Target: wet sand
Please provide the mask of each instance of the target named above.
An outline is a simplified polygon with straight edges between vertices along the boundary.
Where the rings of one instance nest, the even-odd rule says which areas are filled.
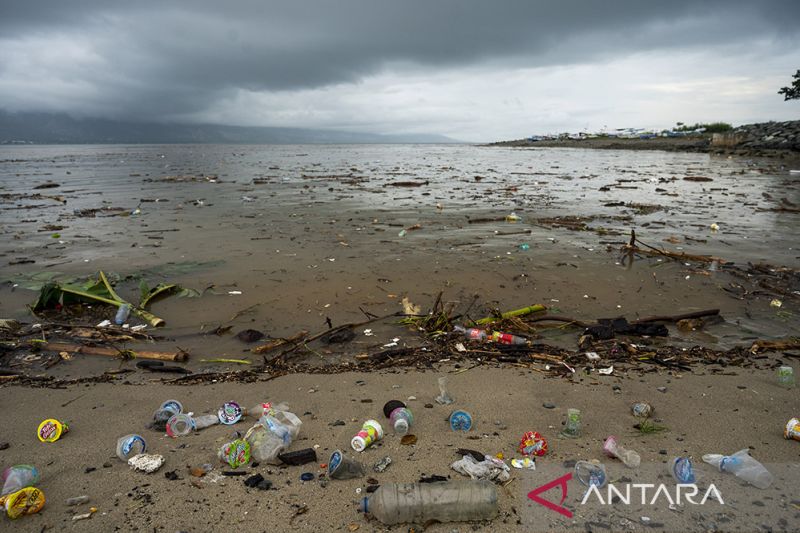
[[[431,474],[462,478],[448,467],[460,446],[514,459],[522,433],[537,430],[549,441],[549,454],[539,459],[536,472],[513,470],[514,481],[499,490],[500,516],[489,524],[438,524],[424,530],[434,532],[482,530],[493,531],[717,531],[795,530],[800,514],[797,483],[800,443],[782,439],[782,425],[800,409],[796,390],[778,388],[773,371],[729,371],[724,375],[711,375],[702,369],[690,374],[659,374],[550,379],[525,369],[482,367],[463,372],[445,364],[436,370],[335,375],[293,375],[259,383],[222,383],[203,386],[131,385],[74,385],[56,391],[10,386],[0,387],[0,401],[7,407],[2,438],[11,446],[0,454],[3,464],[34,463],[43,471],[40,486],[49,500],[43,512],[8,525],[20,532],[77,528],[83,531],[224,531],[236,528],[251,531],[348,531],[406,531],[408,526],[384,527],[357,514],[356,503],[368,477],[381,483],[412,482]],[[303,420],[300,437],[291,449],[317,447],[318,463],[325,463],[334,448],[349,449],[349,440],[366,418],[384,419],[380,409],[386,400],[411,398],[417,445],[404,447],[390,430],[380,443],[357,456],[369,469],[366,479],[301,482],[301,472],[322,473],[318,465],[240,467],[249,473],[260,473],[275,484],[272,491],[245,488],[242,477],[230,477],[194,486],[186,467],[213,462],[216,472],[231,469],[215,461],[216,448],[250,425],[216,426],[176,440],[144,427],[161,401],[174,397],[196,413],[213,412],[223,401],[235,400],[249,406],[265,400],[286,401]],[[726,505],[710,502],[704,506],[682,505],[672,510],[664,498],[655,505],[642,505],[636,496],[630,505],[579,504],[585,492],[576,480],[569,481],[565,506],[575,514],[571,520],[527,499],[527,492],[572,470],[563,466],[564,461],[600,459],[620,489],[627,483],[664,483],[674,495],[675,483],[666,470],[666,460],[677,455],[693,455],[702,493],[714,483]],[[719,473],[699,461],[703,453],[732,453],[745,447],[775,475],[775,483],[765,491],[744,485],[731,475]],[[133,472],[113,454],[117,437],[133,432],[143,434],[151,452],[165,455],[166,465],[152,475]],[[644,400],[653,403],[656,419],[669,430],[644,436],[634,429],[629,404]],[[632,470],[602,454],[602,439],[611,434],[643,457],[641,467]],[[57,443],[43,444],[35,439],[36,426],[45,417],[64,418],[72,430]],[[582,410],[583,434],[579,439],[558,438],[567,407]],[[468,434],[451,432],[445,420],[454,407],[472,412],[476,427]],[[456,401],[450,407],[436,404],[438,376],[449,376],[449,391]],[[73,524],[70,518],[91,506],[99,510],[92,519]],[[394,461],[384,473],[371,472],[371,466],[387,454]],[[64,499],[86,494],[91,503],[68,509]],[[542,496],[558,503],[558,490]],[[179,479],[170,482],[163,474],[174,471]],[[304,505],[308,511],[291,519]]]
[[[242,368],[200,360],[223,356],[262,361],[233,334],[249,327],[277,338],[351,322],[400,311],[404,295],[427,312],[440,292],[456,311],[476,317],[541,302],[552,313],[587,321],[614,316],[641,317],[720,308],[722,320],[697,331],[671,330],[664,342],[681,348],[699,344],[719,350],[797,334],[797,286],[768,287],[774,275],[748,275],[748,262],[797,268],[798,181],[784,162],[645,151],[527,150],[457,146],[281,147],[200,146],[74,147],[2,147],[0,158],[7,178],[0,185],[0,274],[0,315],[29,323],[36,321],[28,309],[37,292],[25,289],[31,276],[84,277],[102,270],[115,273],[120,294],[136,302],[139,280],[178,283],[204,292],[200,299],[165,298],[150,308],[167,322],[152,343],[126,343],[125,348],[190,352],[187,368],[197,373]],[[427,371],[413,369],[362,374],[257,376],[262,382],[169,386],[127,361],[79,355],[47,368],[52,359],[35,354],[5,362],[34,375],[73,379],[131,370],[112,384],[80,384],[44,389],[2,384],[0,398],[8,408],[1,440],[11,444],[1,455],[4,464],[32,462],[41,468],[48,505],[43,512],[13,524],[22,531],[74,527],[90,530],[319,530],[385,530],[357,515],[354,504],[365,481],[301,483],[299,474],[318,467],[250,467],[275,483],[276,491],[244,489],[241,478],[228,478],[196,488],[185,468],[214,461],[218,446],[231,438],[231,428],[214,427],[177,441],[143,428],[159,403],[174,396],[195,412],[209,412],[228,399],[248,405],[265,400],[288,401],[304,423],[298,448],[317,445],[320,463],[337,447],[346,448],[353,433],[389,399],[415,397],[418,444],[410,449],[391,436],[362,456],[369,465],[388,454],[395,461],[384,474],[369,474],[381,482],[414,481],[422,474],[457,475],[448,468],[459,445],[512,458],[522,433],[537,430],[550,440],[551,452],[534,472],[514,472],[516,480],[500,493],[501,517],[482,528],[501,531],[604,530],[728,531],[791,530],[798,520],[798,443],[782,439],[782,426],[800,410],[797,392],[775,385],[775,366],[796,363],[792,352],[754,356],[755,365],[744,368],[701,365],[682,373],[648,365],[646,375],[619,366],[612,376],[577,373],[570,378],[548,378],[533,369],[487,364],[466,370],[443,361]],[[527,492],[568,472],[563,461],[600,458],[602,440],[611,432],[642,455],[643,465],[634,471],[604,459],[613,479],[672,485],[664,464],[670,456],[731,453],[746,447],[777,476],[774,486],[762,492],[700,464],[701,485],[714,482],[725,499],[725,507],[580,506],[581,489],[573,479],[565,505],[575,513],[571,521],[526,499]],[[342,346],[313,343],[296,360],[319,366],[379,352],[395,341],[399,348],[424,344],[418,332],[387,318],[356,330],[356,338]],[[144,432],[152,451],[165,454],[167,466],[152,476],[134,473],[112,455],[117,437],[135,431]],[[455,406],[473,411],[478,425],[470,436],[450,433],[444,420],[451,410],[432,403],[439,374],[450,373]],[[666,249],[723,258],[727,263],[713,264],[620,253],[632,228],[643,242]],[[638,435],[628,404],[647,399],[669,432]],[[74,428],[64,440],[48,446],[35,441],[35,427],[45,417],[64,417]],[[535,327],[532,340],[575,349],[580,329]],[[582,439],[563,440],[556,437],[568,406],[584,411],[585,431]],[[86,493],[99,513],[73,526],[63,499]],[[107,309],[93,309],[84,321],[93,324],[111,316]],[[471,525],[431,525],[430,531],[471,530]],[[232,328],[220,337],[208,333],[219,326]],[[174,470],[180,479],[172,482],[163,475]]]

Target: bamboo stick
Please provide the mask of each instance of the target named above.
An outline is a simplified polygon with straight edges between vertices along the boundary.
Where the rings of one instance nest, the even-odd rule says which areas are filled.
[[[66,343],[51,342],[41,344],[41,349],[48,351],[76,353],[109,357],[120,357],[121,351],[116,349],[105,347],[97,347]],[[184,352],[165,352],[141,351],[127,350],[134,358],[178,362],[183,362],[188,359],[188,355]]]

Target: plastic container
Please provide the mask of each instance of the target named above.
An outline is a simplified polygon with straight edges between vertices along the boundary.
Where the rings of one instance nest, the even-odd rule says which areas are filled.
[[[580,436],[581,432],[581,411],[573,408],[567,409],[565,426],[561,433],[561,436],[571,438],[576,438]]]
[[[118,439],[116,450],[116,455],[122,460],[127,462],[129,458],[142,453],[146,452],[146,442],[143,437],[137,434],[130,434]]]
[[[471,414],[469,412],[462,410],[454,410],[449,417],[449,423],[452,431],[469,431],[472,427],[473,422]]]
[[[413,423],[414,418],[412,413],[407,407],[400,407],[391,412],[390,417],[390,422],[395,432],[399,435],[404,435],[408,433],[410,427]]]
[[[183,412],[183,406],[178,400],[167,400],[161,404],[161,406],[154,412],[153,419],[153,428],[159,431],[166,430],[166,425],[170,418],[175,415]]]
[[[246,439],[236,439],[223,445],[218,452],[218,456],[222,462],[226,463],[233,468],[237,468],[250,462],[251,456],[251,445]]]
[[[385,525],[408,523],[424,524],[432,521],[447,522],[490,520],[499,514],[496,487],[490,481],[451,481],[438,483],[383,484],[370,496],[362,500],[359,510],[374,517]]]
[[[435,398],[435,401],[441,405],[447,405],[452,404],[455,400],[450,395],[447,390],[447,376],[438,377],[437,381],[440,393],[440,395]]]
[[[287,449],[298,435],[302,422],[297,416],[289,411],[270,409],[268,414],[262,417],[257,424],[250,428],[245,436],[251,446],[251,452],[254,459],[272,464],[280,464],[279,455]],[[281,408],[286,406],[281,404]]]
[[[234,424],[240,421],[243,417],[247,415],[247,411],[241,407],[236,402],[230,401],[224,403],[219,409],[217,414],[218,420],[221,424],[228,425]]]
[[[124,324],[127,320],[130,314],[131,308],[130,304],[124,303],[119,306],[114,320],[115,324],[120,326]]]
[[[650,403],[644,402],[637,402],[631,405],[632,414],[637,417],[642,418],[648,418],[653,414],[654,409]]]
[[[604,464],[598,463],[594,463],[586,461],[578,461],[575,466],[576,477],[582,484],[588,487],[593,485],[600,489],[605,486],[607,482],[607,475]]]
[[[2,491],[0,491],[0,496],[16,492],[26,487],[32,486],[38,483],[40,479],[40,475],[38,469],[31,465],[16,465],[7,468],[3,471],[2,478],[3,482]]]
[[[219,423],[219,417],[211,414],[194,417],[184,413],[178,413],[170,418],[166,425],[166,432],[168,436],[175,438],[187,435],[193,431],[200,430]]]
[[[37,431],[37,437],[42,442],[54,442],[70,431],[67,423],[54,419],[46,419],[39,424]]]
[[[486,341],[489,336],[486,330],[477,328],[467,328],[457,325],[453,328],[455,332],[463,334],[467,339],[472,340]]]
[[[788,388],[792,388],[795,384],[795,380],[792,366],[780,366],[777,371],[777,378],[779,385]]]
[[[632,450],[628,450],[618,443],[615,436],[609,436],[604,443],[603,448],[604,452],[609,456],[619,458],[628,468],[636,468],[641,464],[641,459],[638,453]]]
[[[365,472],[363,464],[348,457],[341,450],[337,450],[332,453],[328,462],[328,474],[330,478],[339,480],[352,479],[364,476]]]
[[[722,472],[732,473],[744,481],[760,489],[765,489],[770,486],[773,480],[772,474],[758,461],[750,456],[748,449],[743,449],[729,456],[717,454],[707,454],[702,457],[703,461],[718,468]]]
[[[384,437],[384,430],[378,421],[370,419],[363,423],[361,430],[351,439],[351,447],[358,452],[362,452],[376,442]]]
[[[670,460],[667,465],[670,473],[675,480],[680,484],[694,484],[696,481],[692,461],[690,457],[675,457]]]

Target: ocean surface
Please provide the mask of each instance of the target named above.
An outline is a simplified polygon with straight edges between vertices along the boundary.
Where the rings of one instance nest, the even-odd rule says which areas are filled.
[[[711,331],[687,334],[686,342],[729,346],[750,338],[780,336],[798,327],[791,301],[776,315],[769,293],[740,299],[725,287],[742,282],[710,265],[643,256],[626,259],[620,251],[634,229],[641,242],[667,250],[714,256],[739,266],[759,263],[800,268],[797,233],[800,180],[777,160],[755,161],[704,154],[639,151],[504,148],[461,145],[121,145],[65,146],[0,146],[0,315],[34,322],[27,305],[37,297],[30,279],[87,277],[103,270],[121,278],[120,294],[136,302],[140,277],[151,283],[174,282],[203,292],[202,298],[168,298],[153,304],[152,312],[165,319],[164,341],[152,348],[180,347],[209,357],[243,357],[248,347],[232,337],[205,334],[220,325],[257,329],[275,337],[325,330],[327,317],[335,325],[399,311],[403,296],[427,310],[441,290],[445,301],[461,312],[475,300],[472,315],[542,302],[559,314],[585,320],[601,317],[675,314],[713,307],[721,308],[726,321]],[[391,342],[412,342],[415,333],[392,323],[374,326],[372,336],[359,336],[349,348],[366,352]],[[545,332],[545,339],[574,344],[574,332]]]

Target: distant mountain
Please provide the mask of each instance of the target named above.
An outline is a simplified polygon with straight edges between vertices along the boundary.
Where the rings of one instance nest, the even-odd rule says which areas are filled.
[[[0,144],[18,143],[53,144],[167,144],[190,143],[245,144],[328,144],[373,143],[453,143],[460,142],[442,135],[430,134],[376,134],[335,130],[265,127],[248,127],[207,124],[170,124],[148,123],[91,118],[74,118],[64,113],[16,112],[0,111]]]

